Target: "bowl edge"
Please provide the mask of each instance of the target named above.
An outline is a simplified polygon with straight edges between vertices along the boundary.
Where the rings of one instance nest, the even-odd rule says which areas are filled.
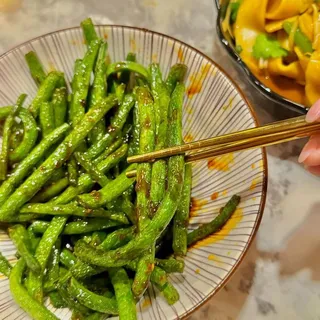
[[[226,277],[219,286],[197,305],[179,319],[185,320],[206,303],[217,293],[222,289],[238,269],[247,253],[258,231],[264,212],[266,201],[266,197],[268,186],[268,168],[267,157],[265,148],[260,148],[262,153],[263,168],[262,172],[263,174],[262,185],[261,200],[258,212],[258,217],[253,227],[253,231],[244,250],[240,256],[237,262]],[[211,58],[199,50],[181,40],[165,34],[155,31],[149,29],[131,26],[112,24],[96,24],[97,27],[115,27],[132,29],[155,34],[169,39],[173,41],[177,41],[194,51],[208,60],[226,77],[235,88],[247,105],[256,126],[259,126],[258,117],[251,104],[245,96],[243,90],[233,80],[226,71]],[[32,38],[12,47],[12,48],[0,55],[0,60],[21,46],[39,39],[46,36],[61,32],[64,32],[69,30],[80,29],[80,26],[63,28]],[[217,4],[218,0],[215,0]]]

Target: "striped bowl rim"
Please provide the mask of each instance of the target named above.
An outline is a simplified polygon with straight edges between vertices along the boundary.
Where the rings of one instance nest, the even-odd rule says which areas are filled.
[[[179,319],[187,319],[197,310],[210,300],[215,294],[221,290],[230,279],[240,265],[248,251],[249,248],[253,242],[259,228],[262,218],[266,202],[266,198],[268,182],[268,169],[266,152],[265,148],[261,148],[262,156],[262,184],[261,199],[258,212],[257,213],[257,218],[253,227],[252,232],[237,261],[233,266],[227,275],[215,289],[211,291],[208,295],[195,305],[184,315]],[[185,42],[168,35],[147,29],[131,26],[108,24],[96,24],[95,27],[120,28],[141,31],[150,34],[157,35],[182,45],[206,59],[226,77],[246,104],[253,119],[255,126],[259,126],[258,117],[251,104],[238,84],[229,76],[227,72],[210,57]],[[0,56],[0,60],[18,49],[18,48],[36,41],[47,36],[68,31],[82,29],[79,26],[75,27],[64,28],[41,35],[14,46]]]

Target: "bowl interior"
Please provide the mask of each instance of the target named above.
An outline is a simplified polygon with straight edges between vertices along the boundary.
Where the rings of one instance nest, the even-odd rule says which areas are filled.
[[[218,11],[216,26],[218,36],[222,44],[233,60],[242,70],[246,75],[250,83],[261,93],[266,97],[271,100],[283,106],[299,113],[304,114],[307,112],[307,108],[305,106],[288,99],[271,90],[271,89],[266,86],[258,79],[254,75],[247,66],[242,60],[239,54],[237,53],[233,39],[223,30],[222,26],[223,16],[222,18],[223,7],[227,6],[230,0],[226,0],[218,1],[220,0],[215,0],[215,4]]]
[[[231,196],[236,193],[242,196],[241,206],[221,231],[190,249],[186,258],[186,266],[183,274],[176,274],[169,276],[180,293],[180,301],[170,308],[162,298],[154,287],[151,287],[137,305],[140,319],[174,319],[187,316],[223,285],[239,264],[258,227],[262,214],[266,193],[266,163],[264,150],[258,149],[223,156],[210,161],[197,162],[193,166],[192,205],[190,231],[200,224],[212,220]],[[98,26],[97,30],[102,38],[108,39],[110,56],[113,61],[123,60],[129,51],[136,52],[138,61],[146,66],[152,61],[159,62],[165,78],[171,65],[178,62],[184,63],[189,67],[186,82],[186,94],[184,100],[183,131],[185,142],[196,140],[254,127],[256,122],[253,112],[235,84],[207,57],[187,45],[167,36],[140,29],[118,26]],[[0,59],[0,73],[2,84],[0,91],[0,106],[13,103],[20,93],[28,93],[28,103],[35,94],[37,89],[30,75],[23,55],[30,50],[35,50],[48,71],[54,69],[64,71],[69,82],[72,77],[74,60],[83,56],[86,49],[80,28],[71,28],[46,35],[25,43],[3,55]],[[27,317],[12,300],[7,279],[0,278],[1,298],[0,311],[2,319],[26,319]],[[11,260],[14,261],[15,249],[3,230],[0,236],[0,251]],[[48,307],[61,319],[68,319],[71,313],[65,309],[55,309],[47,303]]]

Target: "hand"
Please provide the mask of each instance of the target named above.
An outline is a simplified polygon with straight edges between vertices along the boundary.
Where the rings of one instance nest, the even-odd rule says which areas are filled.
[[[302,151],[299,158],[299,162],[304,164],[307,170],[313,174],[320,176],[320,133],[311,137],[309,141],[305,146]],[[318,100],[311,108],[308,113],[306,117],[306,122],[320,122],[320,100]]]

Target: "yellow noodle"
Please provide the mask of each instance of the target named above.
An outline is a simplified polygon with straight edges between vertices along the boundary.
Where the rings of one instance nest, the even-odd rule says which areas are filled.
[[[230,25],[231,9],[231,5],[229,4],[227,9],[225,18],[222,23],[222,28],[224,32],[228,32],[232,38],[234,37],[233,34],[233,32]]]
[[[284,19],[289,18],[293,16],[298,15],[302,13],[308,9],[313,2],[313,0],[269,0],[268,3],[267,11],[266,16],[267,19],[276,20]]]
[[[300,83],[305,81],[305,74],[299,62],[300,61],[295,61],[289,64],[284,64],[282,58],[277,58],[275,59],[270,59],[269,62],[268,66],[268,70],[271,75],[274,75],[279,76],[279,75],[295,80]]]
[[[283,29],[283,23],[286,21],[293,22],[299,17],[298,15],[286,19],[276,20],[269,20],[266,22],[265,29],[268,33],[273,33]]]
[[[309,57],[303,53],[299,47],[295,46],[294,49],[294,51],[297,56],[299,60],[299,62],[304,72],[305,73],[306,73],[307,67],[310,60],[310,57]]]
[[[303,33],[308,37],[311,42],[313,41],[314,31],[314,21],[312,13],[308,12],[306,12],[299,16],[299,27],[302,32]]]
[[[315,4],[312,5],[313,11],[313,22],[314,32],[313,47],[314,50],[319,50],[320,48],[320,17],[319,13],[318,8]]]
[[[306,85],[305,87],[307,102],[310,105],[314,104],[320,97],[320,76],[319,78],[320,70],[320,53],[319,51],[315,51],[311,56],[310,61],[307,68],[306,75]]]

